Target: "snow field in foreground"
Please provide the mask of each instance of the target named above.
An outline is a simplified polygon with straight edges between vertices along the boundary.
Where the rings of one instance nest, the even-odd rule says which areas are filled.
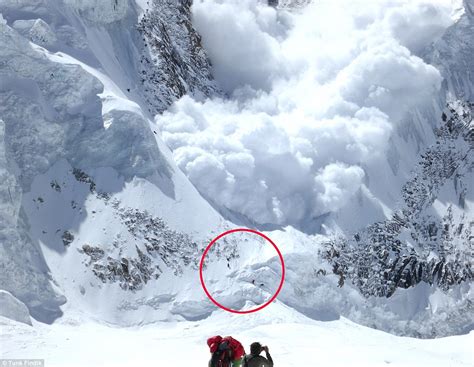
[[[0,317],[1,332],[0,337],[0,358],[39,358],[45,360],[45,366],[51,367],[60,366],[112,366],[116,367],[135,366],[206,366],[209,356],[206,340],[210,335],[231,335],[241,341],[248,351],[250,342],[259,341],[268,345],[277,366],[365,366],[424,366],[437,367],[472,366],[473,358],[471,347],[474,341],[474,334],[428,340],[399,337],[357,325],[345,319],[328,322],[318,322],[309,319],[277,302],[264,311],[251,315],[231,315],[222,311],[215,312],[210,318],[197,322],[159,323],[131,328],[118,328],[84,320],[64,318],[52,326],[36,323],[32,327]]]

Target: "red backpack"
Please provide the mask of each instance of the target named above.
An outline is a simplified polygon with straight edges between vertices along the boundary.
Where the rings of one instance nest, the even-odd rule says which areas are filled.
[[[209,338],[207,341],[209,347],[212,354],[211,360],[210,367],[229,367],[231,361],[240,360],[244,356],[245,352],[243,347],[241,343],[235,339],[229,336],[222,338],[220,335]]]

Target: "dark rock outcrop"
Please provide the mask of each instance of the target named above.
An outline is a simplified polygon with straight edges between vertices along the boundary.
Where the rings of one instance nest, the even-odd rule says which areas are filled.
[[[457,103],[450,103],[442,117],[444,124],[436,130],[437,140],[435,144],[427,149],[416,167],[414,177],[405,184],[402,191],[402,206],[390,219],[370,225],[350,238],[335,238],[328,243],[324,257],[329,260],[333,267],[333,272],[340,277],[339,286],[343,286],[345,280],[349,280],[358,287],[365,296],[390,297],[397,288],[409,288],[421,282],[438,285],[442,290],[447,290],[453,286],[473,279],[472,255],[474,251],[474,223],[471,215],[464,210],[466,193],[472,189],[472,177],[474,166],[474,142],[473,103]],[[454,212],[452,203],[448,206],[444,216],[436,215],[432,207],[443,185],[449,184],[453,183],[460,210]]]

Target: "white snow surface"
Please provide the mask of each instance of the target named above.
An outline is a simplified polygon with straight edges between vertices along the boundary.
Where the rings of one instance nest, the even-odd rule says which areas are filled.
[[[128,328],[118,328],[75,318],[65,318],[51,326],[35,323],[33,328],[0,317],[2,352],[0,358],[35,358],[44,359],[47,366],[59,367],[102,366],[127,367],[149,365],[170,365],[178,367],[193,365],[206,365],[209,355],[206,339],[214,335],[231,335],[241,341],[248,353],[250,343],[258,341],[269,346],[275,365],[291,366],[332,366],[336,367],[359,366],[450,367],[467,367],[473,364],[472,345],[474,341],[474,332],[467,335],[428,340],[398,337],[355,324],[346,319],[328,322],[313,321],[277,302],[263,312],[249,316],[231,315],[222,311],[205,320],[190,322],[159,323]]]

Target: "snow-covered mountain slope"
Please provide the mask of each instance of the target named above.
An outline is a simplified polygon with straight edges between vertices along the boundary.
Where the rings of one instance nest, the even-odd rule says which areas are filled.
[[[268,320],[297,314],[298,322],[308,322],[299,312],[313,319],[327,321],[341,317],[398,334],[430,337],[464,333],[472,329],[472,179],[472,77],[472,12],[467,1],[461,9],[447,0],[434,4],[422,0],[380,3],[376,6],[344,6],[341,2],[314,4],[301,8],[298,1],[284,2],[276,9],[254,1],[191,1],[72,0],[0,0],[0,179],[0,284],[19,319],[26,320],[24,303],[35,320],[50,323],[69,319],[104,321],[122,326],[165,321],[192,321],[213,324],[220,315],[200,287],[198,265],[207,242],[223,231],[239,225],[261,228],[280,247],[286,262],[286,280],[278,302],[269,306]],[[270,298],[281,275],[281,266],[275,252],[249,234],[235,234],[211,251],[204,270],[205,281],[223,304],[234,309],[258,306]],[[328,20],[338,15],[342,24]],[[12,345],[8,356],[18,355]]]
[[[187,233],[198,233],[199,240],[222,222],[221,218],[199,195],[182,173],[176,168],[166,147],[156,135],[138,88],[140,55],[147,51],[142,44],[136,26],[138,15],[134,3],[125,1],[96,2],[10,1],[1,3],[1,70],[2,174],[5,178],[2,183],[2,263],[1,288],[9,291],[28,306],[33,317],[50,323],[62,313],[58,307],[71,297],[69,287],[80,295],[92,280],[98,280],[85,264],[88,255],[77,252],[87,246],[100,246],[107,252],[115,245],[120,248],[117,254],[107,253],[119,261],[124,255],[131,260],[141,256],[140,249],[128,245],[130,231],[126,223],[139,215],[158,221],[165,217],[161,230],[176,237],[175,249]],[[156,269],[140,271],[131,266],[130,273],[137,272],[141,284],[160,272]],[[107,298],[105,293],[101,296],[86,296],[90,306]],[[170,271],[179,269],[180,264],[169,264]],[[183,262],[177,252],[172,262]],[[161,88],[169,92],[170,85]],[[134,281],[126,279],[133,288]]]
[[[474,51],[473,37],[474,31],[473,25],[474,9],[474,4],[469,0],[465,0],[463,10],[458,20],[453,26],[449,27],[441,38],[430,47],[426,56],[428,60],[439,68],[445,77],[445,89],[447,89],[451,98],[458,98],[471,101],[474,97],[473,82],[472,71],[474,67],[472,59],[472,54]]]

